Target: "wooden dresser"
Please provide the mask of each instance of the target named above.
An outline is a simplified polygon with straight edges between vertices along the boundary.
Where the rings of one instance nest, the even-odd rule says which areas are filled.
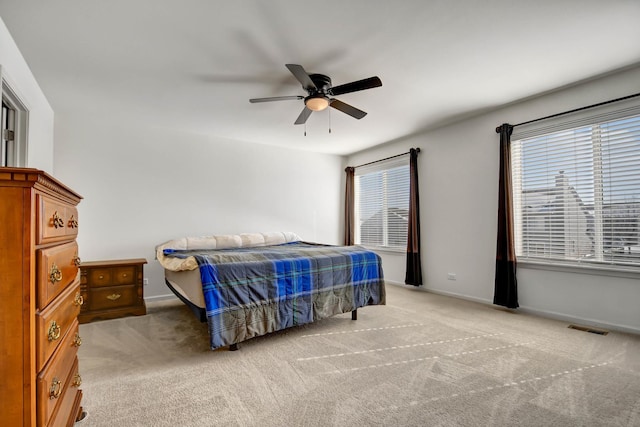
[[[82,416],[81,400],[82,394],[77,354],[81,341],[78,331],[78,316],[83,301],[80,291],[78,247],[76,241],[79,226],[77,207],[82,197],[43,171],[32,169],[0,167],[0,420],[0,424],[7,426],[70,426]]]
[[[80,323],[85,323],[97,320],[110,319],[133,315],[146,315],[146,308],[143,295],[143,266],[147,263],[146,259],[128,259],[126,260],[118,260],[83,262],[80,267],[81,271],[81,291],[84,301],[79,318]]]

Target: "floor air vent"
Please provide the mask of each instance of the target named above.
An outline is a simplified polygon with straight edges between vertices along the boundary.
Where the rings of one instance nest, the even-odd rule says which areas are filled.
[[[567,327],[569,328],[578,330],[583,331],[600,335],[606,335],[610,332],[609,331],[601,329],[584,326],[571,324]]]

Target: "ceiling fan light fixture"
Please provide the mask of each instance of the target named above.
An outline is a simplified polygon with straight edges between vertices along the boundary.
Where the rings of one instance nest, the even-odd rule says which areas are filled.
[[[321,111],[327,108],[330,103],[328,98],[324,96],[310,96],[305,99],[305,104],[307,108],[313,111]]]
[[[305,97],[301,95],[293,96],[281,96],[262,98],[253,98],[248,101],[255,103],[285,100],[304,100],[305,107],[300,114],[294,123],[294,125],[306,124],[307,120],[314,111],[322,111],[330,107],[342,112],[356,119],[361,119],[367,115],[367,113],[339,100],[330,97],[382,86],[380,78],[376,76],[348,83],[333,87],[329,76],[321,74],[308,74],[301,65],[295,64],[285,64],[288,69],[299,82],[308,95]]]

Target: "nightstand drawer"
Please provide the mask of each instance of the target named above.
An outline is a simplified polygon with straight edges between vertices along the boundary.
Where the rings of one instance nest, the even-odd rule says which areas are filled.
[[[93,287],[106,286],[112,286],[112,268],[95,268],[97,269],[92,269],[87,272],[87,280]]]
[[[127,285],[136,283],[136,267],[132,266],[128,266],[126,267],[118,267],[113,269],[113,285]]]
[[[117,285],[128,285],[136,283],[136,266],[123,266],[121,267],[99,268],[90,269],[87,273],[87,283],[90,283],[92,287],[110,286]]]
[[[105,288],[100,288],[89,290],[89,299],[88,310],[104,310],[129,306],[136,304],[138,295],[136,286],[132,285],[127,285],[123,286],[117,286]]]

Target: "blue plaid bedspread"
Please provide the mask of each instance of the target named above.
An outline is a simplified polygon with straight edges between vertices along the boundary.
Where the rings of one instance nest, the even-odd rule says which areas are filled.
[[[206,307],[211,349],[237,343],[253,337],[304,324],[369,305],[385,304],[385,290],[381,259],[376,253],[357,246],[331,246],[302,242],[294,242],[280,245],[218,250],[193,251],[165,250],[165,256],[181,257],[194,256],[199,266]]]

